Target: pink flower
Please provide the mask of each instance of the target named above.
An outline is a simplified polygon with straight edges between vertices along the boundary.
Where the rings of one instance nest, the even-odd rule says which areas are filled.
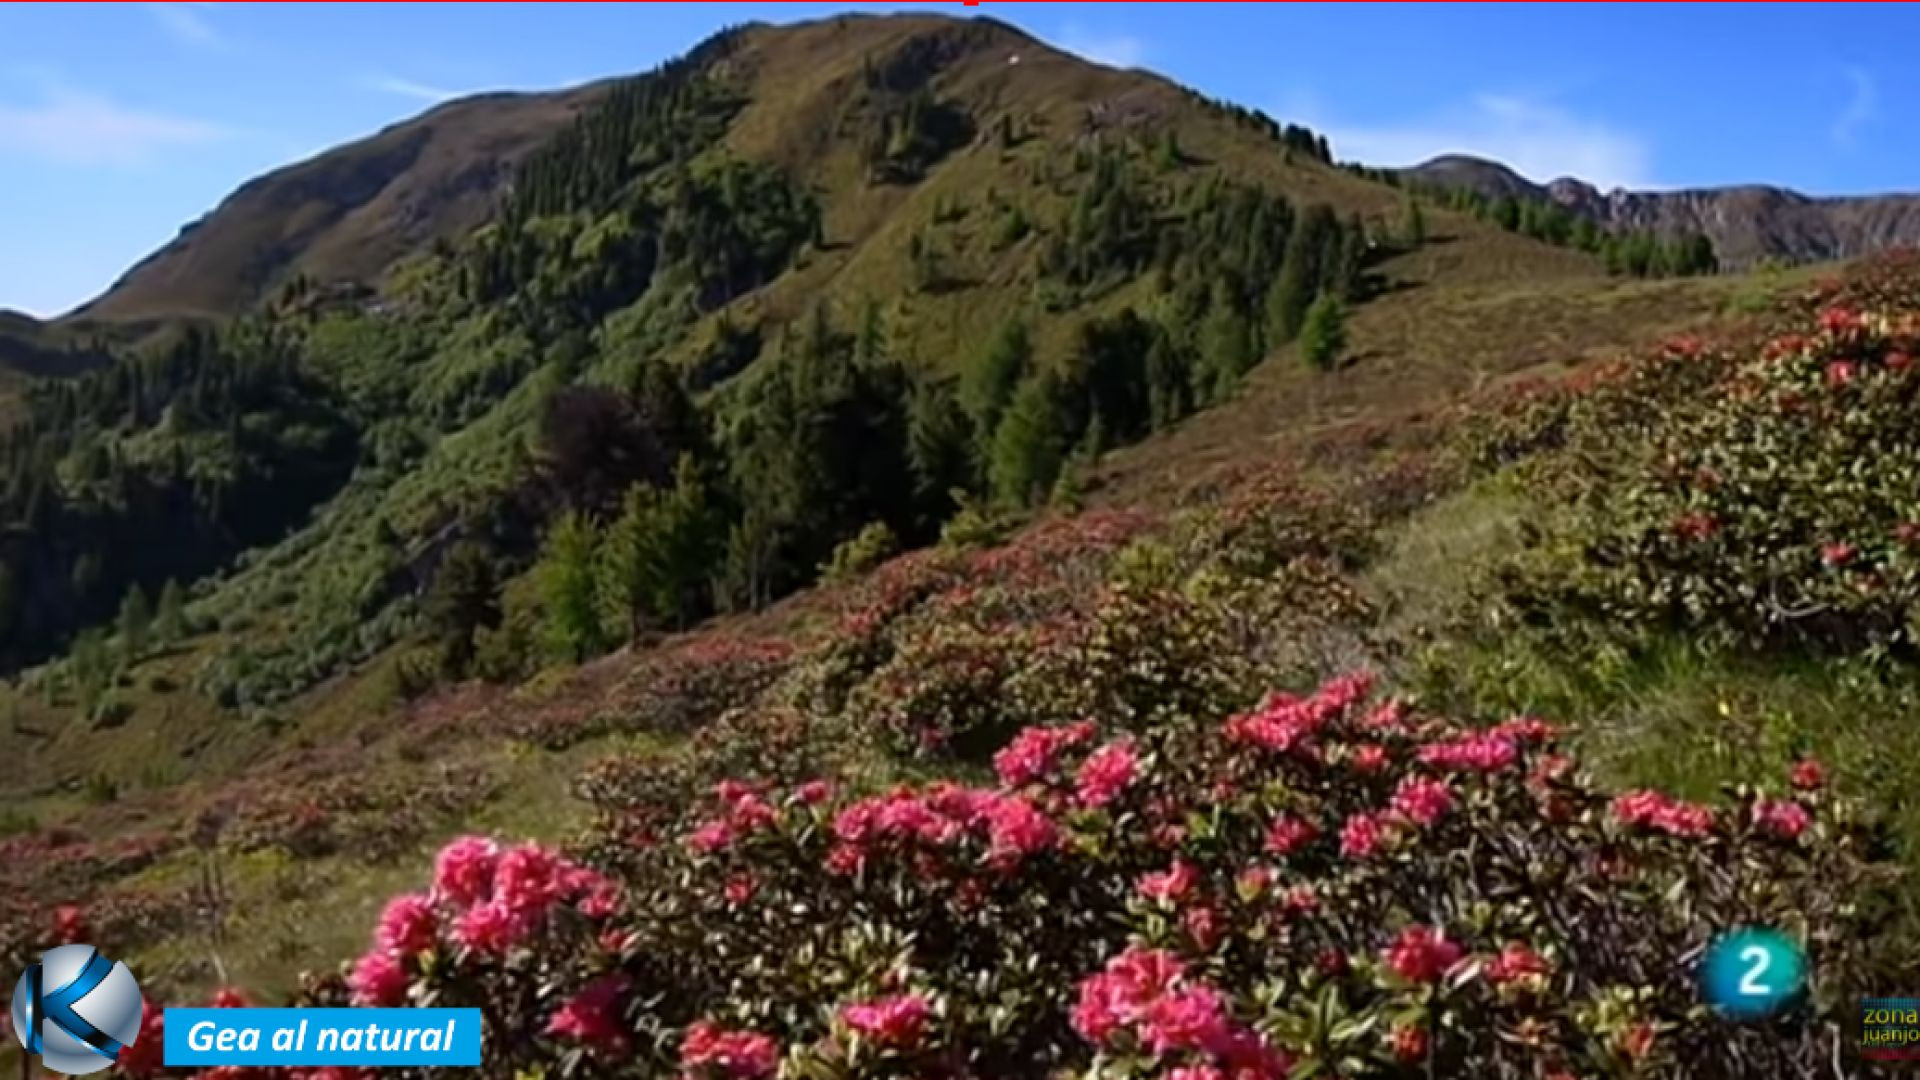
[[[569,1039],[603,1053],[624,1053],[630,1045],[631,1035],[623,1014],[623,1005],[630,983],[624,975],[602,976],[587,985],[550,1017],[546,1029],[548,1035]]]
[[[376,930],[375,941],[378,947],[397,954],[414,954],[432,949],[437,942],[438,920],[431,898],[420,894],[404,894],[391,899],[383,910]]]
[[[1523,942],[1508,942],[1499,955],[1488,962],[1484,970],[1487,980],[1496,985],[1502,985],[1524,978],[1546,974],[1550,969],[1545,959]]]
[[[1392,800],[1392,808],[1408,819],[1420,825],[1429,825],[1443,816],[1453,806],[1453,795],[1450,786],[1443,781],[1409,776],[1401,782]]]
[[[1548,742],[1555,738],[1558,733],[1554,727],[1542,719],[1530,716],[1516,716],[1492,728],[1492,734],[1510,739],[1519,743],[1536,744]]]
[[[1430,1045],[1430,1037],[1426,1028],[1410,1025],[1400,1025],[1393,1028],[1390,1038],[1391,1049],[1397,1061],[1407,1064],[1413,1064],[1423,1061],[1427,1058]]]
[[[1366,859],[1376,852],[1385,834],[1378,814],[1356,813],[1347,819],[1341,830],[1341,852],[1343,856],[1354,859]]]
[[[1827,772],[1819,761],[1809,758],[1797,762],[1790,771],[1790,781],[1793,787],[1802,790],[1814,790],[1824,786]]]
[[[1355,771],[1367,774],[1376,773],[1387,766],[1389,758],[1388,749],[1378,744],[1367,743],[1355,746],[1348,761]]]
[[[1076,774],[1076,799],[1084,806],[1097,808],[1107,806],[1134,782],[1137,769],[1137,758],[1130,742],[1123,740],[1106,744],[1088,756]]]
[[[228,986],[224,986],[217,989],[213,995],[210,1004],[213,1008],[247,1008],[248,1002],[244,995],[239,989]]]
[[[164,1067],[164,1007],[154,1000],[148,1000],[143,1003],[141,1023],[134,1041],[126,1045],[115,1058],[114,1069],[128,1080],[148,1080]]]
[[[566,891],[571,872],[576,868],[552,851],[538,844],[528,843],[514,847],[501,856],[496,867],[494,886],[496,900],[517,916],[537,916],[543,914],[559,900]]]
[[[1821,550],[1821,562],[1828,567],[1837,567],[1844,566],[1851,562],[1857,553],[1855,548],[1850,544],[1843,542],[1833,542],[1822,545]]]
[[[492,895],[493,881],[499,848],[492,840],[477,836],[465,836],[451,842],[443,848],[437,857],[433,889],[434,895],[458,907],[466,907],[489,899]]]
[[[1244,898],[1253,899],[1263,895],[1273,880],[1273,873],[1268,867],[1255,865],[1241,872],[1236,879],[1237,889]]]
[[[602,920],[612,917],[619,911],[621,898],[620,887],[610,881],[602,881],[591,886],[576,904],[577,911],[591,919]]]
[[[1199,1065],[1176,1068],[1166,1073],[1166,1080],[1228,1080],[1226,1074],[1216,1067],[1209,1065]]]
[[[1050,728],[1030,727],[1018,733],[1012,741],[994,756],[996,774],[1007,787],[1017,787],[1046,778],[1051,772],[1061,751],[1089,740],[1094,736],[1094,726],[1087,721],[1074,725]]]
[[[1212,907],[1198,906],[1187,909],[1182,916],[1182,923],[1194,945],[1202,953],[1210,953],[1219,944],[1222,935],[1218,913]]]
[[[1393,944],[1384,951],[1383,958],[1389,967],[1403,978],[1413,982],[1435,982],[1460,960],[1462,953],[1460,946],[1446,939],[1443,931],[1420,925],[1406,927]]]
[[[57,905],[52,912],[52,939],[57,944],[70,944],[84,941],[89,935],[84,911],[79,905]]]
[[[1423,764],[1454,771],[1495,772],[1510,766],[1517,760],[1518,751],[1513,739],[1498,732],[1484,732],[1463,736],[1450,741],[1433,743],[1421,749],[1417,757]]]
[[[452,932],[453,940],[476,954],[495,956],[501,954],[524,939],[529,929],[526,920],[499,901],[490,901],[467,910],[457,919]]]
[[[878,1045],[909,1050],[918,1045],[924,1036],[931,1009],[926,999],[913,993],[845,1006],[841,1011],[841,1017],[848,1027]]]
[[[1053,822],[1024,798],[1017,796],[1010,796],[999,800],[986,812],[992,853],[1001,857],[1023,857],[1050,849],[1057,842],[1058,832]]]
[[[1614,799],[1610,808],[1613,817],[1622,824],[1650,828],[1683,837],[1698,837],[1706,835],[1711,829],[1713,822],[1712,811],[1708,808],[1675,800],[1659,792],[1643,790],[1623,794]]]
[[[728,880],[724,886],[723,893],[728,902],[736,906],[743,905],[750,901],[756,891],[757,886],[752,878],[746,875],[736,875]]]
[[[833,792],[832,784],[824,780],[815,780],[802,784],[795,792],[796,799],[804,805],[811,806],[822,805],[831,799]]]
[[[1210,1050],[1221,1045],[1229,1034],[1221,996],[1218,992],[1204,985],[1194,985],[1162,996],[1148,1005],[1140,1020],[1141,1033],[1155,1052],[1161,1054],[1182,1050]]]
[[[697,854],[710,855],[723,850],[731,846],[735,838],[734,830],[730,822],[722,819],[712,819],[701,824],[688,837],[687,846]]]
[[[709,1066],[720,1068],[727,1076],[743,1080],[756,1080],[774,1075],[778,1067],[778,1049],[773,1040],[765,1035],[749,1031],[727,1031],[708,1021],[700,1021],[689,1026],[682,1042],[681,1067],[688,1070]]]
[[[1272,822],[1266,836],[1265,847],[1268,852],[1284,856],[1298,850],[1318,837],[1320,831],[1310,821],[1283,813]]]
[[[1161,901],[1176,905],[1192,892],[1197,882],[1197,874],[1194,868],[1183,860],[1176,859],[1169,870],[1143,875],[1136,886],[1140,894],[1150,900]]]
[[[355,1004],[365,1006],[397,1006],[404,1002],[409,980],[399,960],[385,950],[374,950],[362,955],[356,962],[347,980]]]
[[[1762,798],[1755,803],[1752,811],[1755,825],[1764,831],[1784,839],[1796,839],[1811,823],[1811,815],[1801,804],[1790,800],[1772,800]]]

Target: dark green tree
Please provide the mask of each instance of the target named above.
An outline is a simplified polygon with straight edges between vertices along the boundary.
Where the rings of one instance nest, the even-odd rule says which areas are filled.
[[[1045,496],[1051,489],[1075,439],[1060,379],[1050,371],[1044,370],[1027,378],[1017,389],[995,435],[990,466],[991,489],[997,501],[1008,506],[1026,506]]]
[[[152,610],[144,591],[136,584],[130,588],[123,599],[118,618],[118,625],[122,667],[130,669],[146,654],[152,622]]]
[[[453,679],[465,676],[470,669],[475,653],[477,632],[498,627],[501,618],[498,571],[493,554],[483,542],[467,538],[454,544],[447,552],[436,573],[423,604],[423,614],[439,647],[442,672]]]
[[[1346,345],[1345,313],[1343,303],[1335,295],[1327,294],[1317,299],[1310,308],[1300,335],[1302,356],[1309,365],[1321,370],[1329,370],[1336,365]]]

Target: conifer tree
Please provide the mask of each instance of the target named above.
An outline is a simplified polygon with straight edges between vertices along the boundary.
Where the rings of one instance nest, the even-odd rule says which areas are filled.
[[[600,653],[606,645],[597,605],[595,565],[600,533],[591,520],[577,511],[568,511],[555,520],[547,535],[535,573],[543,605],[543,636],[551,656],[575,664]]]
[[[1346,344],[1345,316],[1344,307],[1339,298],[1330,293],[1321,296],[1311,306],[1300,335],[1302,356],[1310,365],[1321,370],[1329,370],[1336,364]]]
[[[119,613],[118,624],[122,654],[121,661],[123,667],[131,669],[146,653],[152,618],[152,612],[145,594],[138,584],[134,584],[124,597]]]
[[[184,591],[176,579],[167,579],[161,591],[155,622],[155,635],[162,645],[171,645],[183,639],[188,631]]]
[[[1027,506],[1049,491],[1058,476],[1072,439],[1066,424],[1061,401],[1062,389],[1058,377],[1049,371],[1042,371],[1021,382],[996,432],[990,466],[991,487],[995,498],[1005,506]]]

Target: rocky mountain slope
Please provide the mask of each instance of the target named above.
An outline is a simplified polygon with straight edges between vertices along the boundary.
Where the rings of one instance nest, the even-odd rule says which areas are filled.
[[[1708,234],[1725,265],[1743,267],[1770,256],[1798,262],[1844,259],[1920,243],[1920,193],[1815,198],[1784,188],[1758,184],[1665,191],[1602,191],[1581,180],[1563,177],[1544,184],[1535,183],[1501,163],[1463,155],[1447,155],[1403,172],[1414,180],[1450,187],[1465,187],[1493,198],[1513,197],[1552,201],[1612,229],[1651,229],[1667,235],[1693,231]]]

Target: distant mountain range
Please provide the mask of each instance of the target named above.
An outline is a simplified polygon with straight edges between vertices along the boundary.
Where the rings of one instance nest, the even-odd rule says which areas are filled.
[[[1698,230],[1711,238],[1724,266],[1742,268],[1770,256],[1797,262],[1845,259],[1895,247],[1920,245],[1920,193],[1815,198],[1786,188],[1764,185],[1744,185],[1664,191],[1601,191],[1585,181],[1564,177],[1540,185],[1501,163],[1466,155],[1446,155],[1402,171],[1402,175],[1428,184],[1471,189],[1493,198],[1509,197],[1549,200],[1611,228],[1651,229],[1666,234]]]

